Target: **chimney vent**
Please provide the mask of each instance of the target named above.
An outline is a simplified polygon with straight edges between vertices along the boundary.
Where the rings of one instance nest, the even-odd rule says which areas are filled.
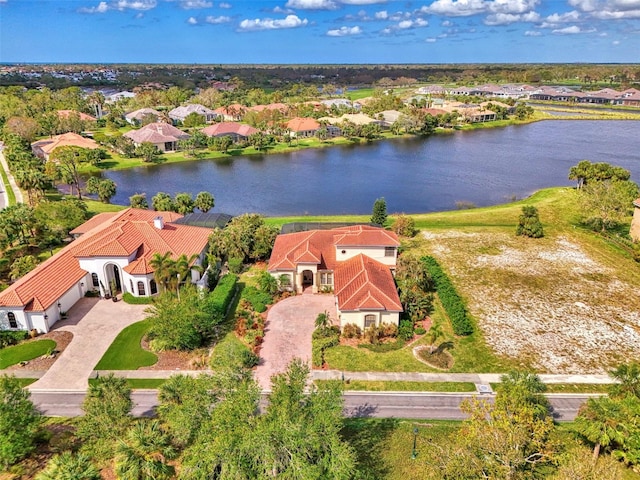
[[[162,216],[158,216],[154,218],[154,224],[155,228],[160,229],[160,230],[163,229],[164,225],[163,217]]]

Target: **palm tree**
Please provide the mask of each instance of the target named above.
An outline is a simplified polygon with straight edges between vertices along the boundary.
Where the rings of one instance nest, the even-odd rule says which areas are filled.
[[[194,263],[199,258],[199,254],[194,254],[189,257],[186,256],[186,254],[182,254],[175,262],[173,266],[173,270],[175,273],[176,280],[178,281],[178,285],[182,283],[193,269],[199,272],[203,272],[203,267]]]
[[[599,398],[590,398],[585,405],[582,406],[575,420],[575,428],[577,432],[590,442],[594,444],[593,457],[594,461],[597,460],[602,448],[606,448],[613,444],[622,444],[627,436],[624,428],[620,421],[620,406],[618,402],[607,397],[601,397]]]
[[[135,424],[127,433],[125,439],[120,441],[116,454],[116,473],[121,480],[145,480],[149,479],[162,480],[172,478],[175,472],[174,467],[166,463],[175,457],[175,451],[171,445],[168,435],[162,431],[159,421],[155,420],[150,423],[142,422]]]
[[[168,289],[170,280],[173,275],[173,272],[175,268],[175,262],[171,258],[171,252],[167,252],[163,255],[155,253],[149,263],[154,270],[154,277],[157,283],[162,286],[165,291]]]
[[[36,480],[99,480],[102,478],[98,469],[92,463],[89,456],[85,454],[81,454],[75,455],[68,451],[51,458],[44,470],[35,477]]]
[[[315,320],[315,326],[318,330],[319,329],[323,330],[327,328],[331,325],[331,320],[329,312],[325,310],[325,311],[319,314],[318,315]]]
[[[430,353],[433,354],[434,352],[434,345],[437,341],[439,339],[444,337],[444,333],[441,324],[432,324],[429,330],[426,335],[426,337],[430,344]]]
[[[613,396],[622,397],[628,395],[632,395],[640,399],[640,363],[636,362],[632,362],[627,364],[622,364],[609,373],[613,378],[619,382],[611,387],[610,391]]]

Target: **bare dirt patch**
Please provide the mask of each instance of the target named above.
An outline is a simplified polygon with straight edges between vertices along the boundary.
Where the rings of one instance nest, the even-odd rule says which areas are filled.
[[[497,354],[517,359],[523,364],[549,373],[603,373],[619,362],[638,357],[640,353],[640,295],[636,284],[620,277],[618,269],[603,263],[587,252],[577,239],[564,236],[534,240],[498,232],[447,232],[425,234],[430,244],[429,248],[450,272],[456,285],[467,300],[471,312],[476,317],[488,343]]]

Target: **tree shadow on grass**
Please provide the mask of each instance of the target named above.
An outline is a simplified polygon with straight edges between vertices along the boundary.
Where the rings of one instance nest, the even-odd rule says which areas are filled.
[[[378,480],[387,477],[390,472],[389,466],[385,464],[383,457],[380,452],[384,450],[386,441],[393,432],[398,428],[399,420],[391,418],[372,419],[358,418],[346,418],[340,435],[355,449],[357,464],[357,471],[353,477],[359,480]]]

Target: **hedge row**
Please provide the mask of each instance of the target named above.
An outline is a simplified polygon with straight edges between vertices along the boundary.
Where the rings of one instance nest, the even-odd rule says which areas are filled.
[[[4,348],[10,346],[18,344],[20,341],[25,340],[28,336],[28,331],[10,331],[6,330],[4,331],[0,331],[0,348]]]
[[[208,302],[214,312],[219,313],[222,317],[226,316],[229,307],[235,295],[238,278],[238,276],[234,274],[228,274],[221,277],[216,287],[210,295]]]
[[[122,296],[122,299],[125,303],[132,304],[140,305],[145,304],[150,304],[154,301],[152,297],[137,297],[133,295],[129,292],[125,292]]]
[[[261,313],[267,310],[266,305],[273,303],[273,299],[271,295],[252,286],[247,286],[242,290],[241,298],[247,300],[251,304],[255,312]]]
[[[456,290],[448,276],[434,258],[430,256],[424,256],[422,260],[434,282],[436,290],[445,310],[451,321],[454,333],[458,335],[469,335],[473,333],[473,326],[469,318],[463,301]]]
[[[326,349],[338,345],[340,340],[340,330],[336,327],[330,327],[328,328],[319,328],[314,331],[312,335],[312,363],[314,367],[320,367],[324,365],[325,361],[324,354]]]

